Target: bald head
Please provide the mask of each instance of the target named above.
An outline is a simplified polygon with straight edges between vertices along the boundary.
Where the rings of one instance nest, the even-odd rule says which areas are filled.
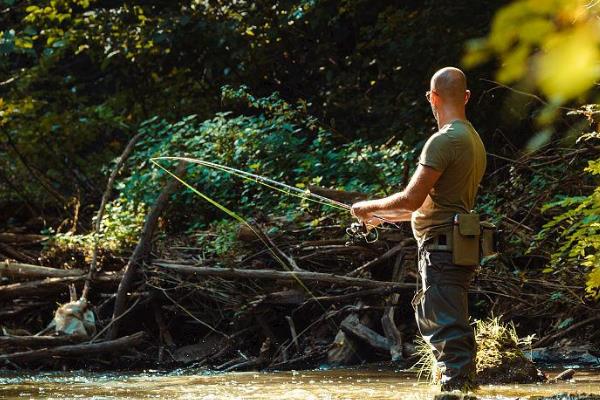
[[[434,91],[446,102],[458,105],[465,103],[465,91],[467,90],[465,74],[459,69],[454,67],[445,67],[436,72],[431,79],[431,90]]]

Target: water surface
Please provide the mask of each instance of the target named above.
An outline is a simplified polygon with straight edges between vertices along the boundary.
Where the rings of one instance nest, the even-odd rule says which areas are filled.
[[[418,400],[432,399],[440,390],[436,387],[417,382],[415,374],[410,372],[372,369],[340,369],[311,371],[216,373],[181,371],[162,373],[155,371],[123,374],[112,373],[108,374],[83,372],[55,373],[0,372],[0,399],[6,399],[216,399],[284,399],[288,400],[303,399],[395,399]],[[474,393],[478,399],[527,399],[532,396],[553,395],[560,393],[575,393],[600,394],[600,371],[584,371],[578,370],[574,381],[554,384],[508,385],[484,386]],[[549,375],[554,376],[558,371],[552,371]]]

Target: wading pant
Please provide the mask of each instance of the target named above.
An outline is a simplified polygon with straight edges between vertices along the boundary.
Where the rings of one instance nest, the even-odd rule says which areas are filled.
[[[432,347],[442,374],[442,382],[458,377],[466,377],[474,372],[475,343],[473,330],[469,323],[467,291],[475,272],[475,266],[457,266],[452,263],[452,256],[451,252],[435,251],[429,251],[420,247],[419,252],[418,263],[421,280],[421,287],[412,303],[415,309],[417,325],[422,336]]]

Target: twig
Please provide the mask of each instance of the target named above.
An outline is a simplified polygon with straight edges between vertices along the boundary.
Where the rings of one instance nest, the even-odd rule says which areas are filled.
[[[98,333],[88,342],[92,343],[111,327],[113,323],[117,321],[126,315],[138,304],[142,297],[138,297],[132,305],[116,319],[111,319],[111,321]]]
[[[212,331],[223,336],[229,340],[230,336],[218,330],[211,325],[199,319],[190,312],[184,307],[178,303],[172,298],[167,294],[166,289],[161,288],[153,286],[149,284],[149,286],[162,291],[163,295],[176,306],[186,313],[188,315],[197,322],[206,327]]]
[[[101,201],[96,217],[93,234],[94,240],[94,244],[91,263],[87,278],[85,282],[81,297],[82,300],[86,300],[88,296],[90,288],[90,285],[97,268],[97,257],[99,242],[99,233],[101,228],[101,224],[105,208],[112,191],[112,189],[114,182],[124,163],[129,156],[138,140],[142,137],[142,132],[140,132],[131,139],[120,156],[109,178],[104,192]]]
[[[479,80],[497,85],[496,87],[489,89],[485,91],[486,93],[491,91],[497,89],[498,87],[508,89],[508,90],[521,95],[532,98],[536,100],[545,105],[549,103],[537,95],[520,90],[514,88],[496,81],[483,78]],[[560,106],[559,109],[570,111],[576,111],[576,109]]]
[[[558,332],[550,335],[548,335],[542,338],[533,345],[532,348],[537,348],[541,347],[564,336],[569,332],[595,321],[600,320],[600,315],[596,315],[592,317],[574,324],[569,327]]]
[[[298,353],[300,352],[300,347],[298,341],[298,337],[297,337],[295,325],[293,319],[289,316],[285,316],[286,319],[290,328],[290,332],[292,337],[292,341],[294,344]]]
[[[414,250],[414,247],[407,248],[406,245],[414,241],[414,239],[406,239],[401,242],[389,250],[379,257],[374,259],[370,261],[350,272],[345,276],[356,276],[361,272],[392,257],[398,253],[402,251],[403,257],[408,250]]]

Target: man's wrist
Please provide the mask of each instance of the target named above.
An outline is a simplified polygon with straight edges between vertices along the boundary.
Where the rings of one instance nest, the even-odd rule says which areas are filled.
[[[373,200],[368,203],[367,207],[367,211],[372,214],[375,213],[381,209],[381,203],[379,199],[377,200]]]

